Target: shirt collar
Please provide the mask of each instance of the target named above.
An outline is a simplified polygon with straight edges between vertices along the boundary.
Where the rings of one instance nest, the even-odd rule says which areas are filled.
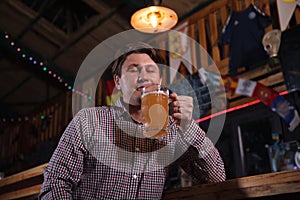
[[[129,117],[130,119],[130,115],[128,111],[124,105],[122,97],[121,97],[115,102],[114,106],[116,109],[115,108],[116,114],[116,116],[120,119],[124,117]]]

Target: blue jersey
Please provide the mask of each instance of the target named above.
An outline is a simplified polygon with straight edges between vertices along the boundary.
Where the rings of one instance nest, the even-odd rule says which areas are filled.
[[[230,51],[229,66],[229,73],[235,73],[239,67],[250,67],[268,58],[268,56],[263,47],[262,43],[262,39],[265,33],[264,28],[265,28],[272,23],[271,17],[263,13],[257,8],[251,4],[248,8],[239,12],[233,10],[227,20],[227,22],[223,29],[219,39],[219,45],[229,44]]]

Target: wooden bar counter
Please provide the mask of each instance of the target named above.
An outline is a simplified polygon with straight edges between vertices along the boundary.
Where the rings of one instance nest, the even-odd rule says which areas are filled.
[[[290,170],[273,173],[264,174],[233,179],[218,183],[213,183],[197,185],[189,187],[166,191],[163,195],[163,200],[176,199],[190,199],[213,200],[219,200],[242,199],[276,199],[289,200],[300,199],[300,169],[295,170]]]
[[[278,199],[289,200],[300,199],[300,169],[296,170],[291,170],[245,177],[233,179],[218,183],[202,184],[189,187],[165,191],[163,195],[162,199],[166,200],[173,199],[191,199],[212,200],[245,199]],[[35,199],[39,193],[43,179],[43,173],[47,164],[43,164],[34,168],[13,175],[0,180],[0,200],[13,199],[27,199],[31,197],[30,199]]]

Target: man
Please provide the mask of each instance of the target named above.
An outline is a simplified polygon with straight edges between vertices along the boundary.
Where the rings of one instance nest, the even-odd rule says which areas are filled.
[[[198,125],[192,120],[193,104],[193,98],[186,96],[180,96],[175,93],[170,94],[171,105],[173,112],[169,119],[168,136],[160,140],[142,137],[143,129],[141,107],[141,94],[142,88],[155,84],[161,84],[162,80],[159,64],[164,62],[158,51],[143,43],[129,45],[119,52],[119,56],[114,63],[112,68],[116,89],[122,92],[122,97],[118,100],[115,106],[103,106],[84,109],[78,112],[63,134],[44,174],[44,181],[39,199],[160,199],[162,194],[167,174],[167,165],[176,160],[197,182],[217,182],[225,180],[224,166],[217,150]]]

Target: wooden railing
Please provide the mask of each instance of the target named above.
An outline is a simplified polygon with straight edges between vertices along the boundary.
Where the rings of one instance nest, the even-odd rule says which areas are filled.
[[[1,180],[0,181],[0,199],[2,200],[13,199],[18,199],[26,197],[33,197],[30,199],[37,199],[37,196],[40,192],[43,180],[43,174],[47,165],[48,164],[43,164],[41,165],[33,168],[16,174],[5,178]]]
[[[72,92],[68,92],[57,97],[41,107],[34,113],[22,118],[12,121],[8,118],[6,122],[2,122],[1,126],[5,131],[0,136],[1,146],[0,159],[5,162],[7,166],[12,172],[17,171],[24,170],[23,166],[34,167],[29,164],[26,164],[26,158],[31,156],[36,151],[38,146],[49,142],[56,143],[66,127],[72,117],[71,102]]]
[[[229,48],[227,44],[222,47],[218,46],[218,40],[223,28],[224,27],[229,16],[231,11],[240,11],[245,9],[251,4],[253,4],[262,10],[265,14],[271,15],[270,8],[270,0],[262,0],[258,1],[254,0],[219,0],[210,4],[204,8],[200,11],[196,13],[182,21],[181,21],[179,25],[188,22],[190,31],[189,36],[198,42],[208,53],[212,58],[216,64],[221,74],[228,74]],[[207,66],[207,60],[203,56],[200,60],[199,66]],[[272,30],[272,25],[268,27],[267,26],[266,31]]]

